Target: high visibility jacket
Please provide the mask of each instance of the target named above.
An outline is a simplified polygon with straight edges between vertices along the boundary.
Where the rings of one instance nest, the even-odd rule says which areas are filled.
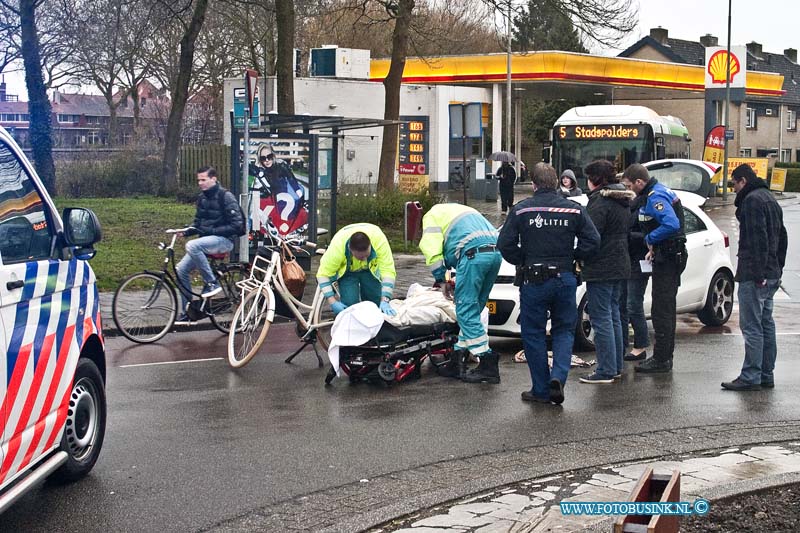
[[[496,245],[498,232],[485,217],[473,208],[459,204],[451,203],[434,205],[423,217],[423,233],[419,246],[426,259],[426,263],[431,269],[434,278],[438,281],[444,280],[444,275],[447,269],[455,267],[465,252],[473,248],[489,245]]]
[[[344,227],[335,234],[320,261],[320,265],[317,274],[317,280],[325,298],[335,295],[331,284],[349,271],[354,272],[368,269],[376,279],[382,282],[382,298],[391,299],[395,283],[396,273],[392,252],[386,237],[378,226],[367,223],[356,223]],[[368,236],[371,244],[370,256],[363,261],[353,257],[349,247],[350,237],[357,232],[363,232]]]

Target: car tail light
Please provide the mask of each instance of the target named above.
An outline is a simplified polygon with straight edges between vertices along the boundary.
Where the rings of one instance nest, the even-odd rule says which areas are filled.
[[[727,233],[723,231],[722,234],[723,234],[724,242],[724,246],[727,248],[730,246],[729,237]]]

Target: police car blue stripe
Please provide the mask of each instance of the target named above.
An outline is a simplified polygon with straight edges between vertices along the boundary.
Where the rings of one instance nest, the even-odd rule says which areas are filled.
[[[29,303],[34,293],[38,268],[38,263],[32,262],[26,265],[25,284],[23,288],[21,299],[17,306],[14,326],[7,350],[7,384],[10,382],[25,332],[28,320]]]

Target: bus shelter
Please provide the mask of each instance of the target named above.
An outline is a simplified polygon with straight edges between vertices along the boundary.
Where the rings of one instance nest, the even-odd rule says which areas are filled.
[[[231,192],[239,198],[248,194],[247,218],[252,253],[270,234],[284,239],[300,238],[317,243],[322,228],[333,234],[337,231],[337,213],[336,206],[339,175],[339,143],[347,131],[391,125],[400,125],[400,121],[342,117],[268,114],[262,116],[258,127],[249,130],[249,146],[244,146],[244,132],[239,124],[231,124]],[[248,191],[241,191],[243,162],[246,156],[248,173]]]

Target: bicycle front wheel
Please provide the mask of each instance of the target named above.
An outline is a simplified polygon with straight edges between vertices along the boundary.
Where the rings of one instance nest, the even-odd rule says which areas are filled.
[[[245,265],[229,265],[226,271],[220,276],[218,276],[218,280],[223,290],[223,292],[209,301],[210,320],[215,327],[223,333],[229,333],[235,312],[241,302],[241,292],[235,283],[248,277],[249,273]]]
[[[120,333],[129,340],[139,343],[152,343],[163,337],[171,328],[175,320],[178,306],[175,292],[173,288],[164,277],[148,273],[139,273],[126,278],[115,292],[112,303],[112,314],[114,322]]]
[[[231,367],[240,368],[247,364],[257,352],[265,339],[270,327],[269,312],[272,297],[269,292],[255,290],[246,295],[234,314],[228,338],[228,361]]]

